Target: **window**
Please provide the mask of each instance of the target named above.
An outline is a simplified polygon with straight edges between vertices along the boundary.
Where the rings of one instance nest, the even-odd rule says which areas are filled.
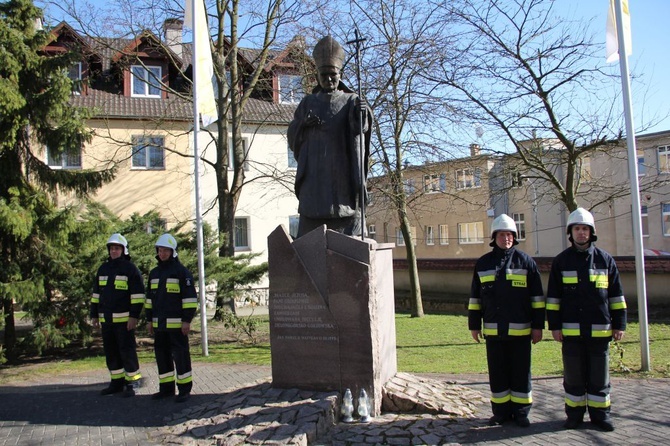
[[[291,149],[287,146],[287,150],[288,168],[292,169],[296,169],[298,165],[298,163],[296,159],[295,158],[294,154]]]
[[[304,96],[305,95],[301,76],[293,75],[279,75],[278,79],[279,83],[279,103],[299,103]]]
[[[414,184],[414,179],[405,179],[404,181],[403,179],[404,191],[406,196],[410,196],[414,194],[416,191],[415,182]]]
[[[424,193],[446,192],[446,174],[431,174],[429,175],[424,175]]]
[[[163,218],[159,218],[155,221],[151,221],[146,223],[145,229],[148,234],[160,233],[164,233],[167,229],[167,220]]]
[[[372,224],[368,226],[368,237],[374,240],[376,240],[376,225]]]
[[[396,242],[397,246],[405,246],[405,241],[403,237],[402,232],[400,228],[396,228]],[[410,232],[410,240],[412,240],[414,245],[416,245],[416,239],[414,238],[414,234],[416,234],[416,228],[412,226],[412,227],[409,228]]]
[[[383,225],[383,239],[384,243],[388,243],[389,241],[389,234],[388,227],[389,225],[386,221]]]
[[[51,149],[47,148],[47,164],[50,168],[55,169],[81,169],[82,166],[81,161],[81,149],[75,152],[71,153],[54,154]]]
[[[68,77],[73,83],[72,90],[74,94],[80,94],[82,85],[81,83],[82,77],[82,66],[81,61],[72,65],[67,73]]]
[[[400,228],[397,228],[396,231],[396,245],[399,246],[405,246],[405,243],[402,232]]]
[[[459,244],[469,244],[482,243],[484,242],[483,233],[483,222],[472,222],[468,223],[459,223],[458,228]]]
[[[433,226],[425,226],[425,239],[426,245],[434,245],[434,230]]]
[[[448,231],[448,225],[444,224],[440,224],[438,229],[439,231],[439,244],[442,245],[447,245],[449,244]]]
[[[525,217],[523,213],[513,213],[513,219],[515,223],[517,231],[517,240],[526,240]],[[534,229],[537,230],[537,228]]]
[[[662,213],[663,235],[665,236],[670,236],[670,203],[662,203]]]
[[[162,71],[161,67],[155,66],[145,66],[133,65],[131,68],[131,88],[132,96],[137,97],[161,97],[161,87]]]
[[[645,237],[649,237],[648,215],[648,207],[646,206],[641,206],[641,215],[642,235]]]
[[[657,148],[658,156],[658,168],[660,173],[670,173],[670,146],[662,146]]]
[[[297,237],[299,226],[299,215],[292,215],[294,216],[289,216],[289,235],[295,239]]]
[[[153,169],[157,170],[165,168],[164,155],[164,137],[132,136],[132,168]]]
[[[457,170],[456,175],[456,188],[459,189],[476,188],[481,187],[481,168],[467,168]]]
[[[248,217],[243,217],[239,218],[234,218],[234,246],[236,251],[246,250],[250,250],[249,235],[249,230]]]
[[[642,150],[637,150],[637,158],[638,176],[642,176],[646,174],[646,169],[644,151]]]
[[[510,183],[512,188],[518,188],[522,186],[523,184],[523,175],[519,172],[515,170],[511,172]]]

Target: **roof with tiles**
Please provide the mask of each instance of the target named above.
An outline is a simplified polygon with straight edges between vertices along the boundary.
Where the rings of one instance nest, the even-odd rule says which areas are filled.
[[[190,102],[179,98],[162,99],[138,97],[129,97],[118,94],[110,93],[99,90],[89,89],[89,95],[73,95],[71,102],[74,107],[94,108],[96,117],[103,117],[111,119],[162,119],[179,121],[192,119],[192,106]]]
[[[156,119],[176,121],[192,121],[192,104],[190,100],[173,95],[165,99],[141,97],[129,97],[114,91],[108,91],[109,79],[115,77],[108,75],[114,60],[119,58],[123,53],[133,54],[142,40],[151,46],[159,41],[154,34],[145,32],[135,38],[100,38],[80,37],[67,23],[63,22],[54,29],[54,41],[58,39],[58,35],[65,32],[87,46],[86,53],[90,55],[96,55],[102,66],[104,80],[102,84],[95,82],[88,86],[83,94],[72,96],[72,106],[94,109],[94,116],[99,118],[116,119]],[[247,102],[243,114],[244,124],[287,125],[292,119],[297,104],[280,104],[250,97]],[[186,42],[182,47],[183,54],[179,55],[166,48],[160,49],[166,57],[182,69],[189,65],[192,45]],[[253,57],[258,51],[245,49],[240,51],[243,58]],[[275,58],[275,52],[271,52],[270,59]],[[113,86],[112,90],[118,90],[118,86]],[[248,59],[246,63],[254,63]]]
[[[158,119],[178,121],[192,121],[192,105],[191,101],[176,97],[165,99],[130,97],[89,88],[89,95],[73,95],[71,102],[74,107],[94,108],[96,117],[104,117],[110,119]],[[248,100],[244,111],[243,122],[248,124],[287,125],[292,119],[296,104],[276,104],[252,98]]]

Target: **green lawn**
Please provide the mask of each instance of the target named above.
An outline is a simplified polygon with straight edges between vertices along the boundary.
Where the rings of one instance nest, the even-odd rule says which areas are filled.
[[[406,372],[441,373],[487,373],[484,343],[478,344],[473,340],[467,327],[467,317],[451,315],[427,315],[422,318],[412,318],[407,315],[401,314],[396,316],[398,369]],[[650,351],[652,373],[646,374],[640,373],[641,361],[638,323],[629,323],[626,335],[620,345],[611,347],[611,370],[614,375],[627,375],[665,377],[670,377],[670,325],[666,323],[654,323],[649,325]],[[561,375],[562,371],[560,344],[554,341],[549,331],[545,330],[543,340],[533,347],[532,372],[534,376]]]
[[[467,328],[467,317],[459,315],[427,315],[422,318],[412,318],[406,314],[397,314],[396,320],[398,369],[403,372],[465,374],[486,372],[485,345],[473,341]],[[656,322],[649,325],[651,373],[640,372],[641,361],[638,323],[629,323],[626,336],[619,346],[613,346],[611,350],[611,370],[614,375],[637,377],[670,377],[670,324]],[[270,348],[268,340],[268,316],[260,318],[256,344],[232,341],[231,333],[226,331],[222,324],[212,322],[208,323],[209,343],[209,357],[202,356],[199,341],[199,322],[194,321],[192,356],[193,362],[242,363],[264,365],[270,365]],[[0,383],[33,377],[37,374],[55,374],[99,368],[105,368],[104,357],[99,349],[97,355],[74,360],[57,360],[28,365],[0,367]],[[543,341],[533,346],[533,376],[561,375],[562,371],[559,343],[553,341],[549,332],[545,331]],[[140,362],[146,364],[154,364],[153,352],[146,342],[139,350]]]

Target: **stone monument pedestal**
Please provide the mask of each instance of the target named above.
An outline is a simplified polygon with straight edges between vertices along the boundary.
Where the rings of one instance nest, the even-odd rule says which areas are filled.
[[[328,230],[323,226],[293,241],[282,225],[268,236],[269,274],[270,289],[269,304],[272,369],[272,386],[280,388],[294,388],[322,391],[338,391],[342,395],[347,387],[352,391],[356,409],[360,390],[365,388],[370,400],[370,415],[380,415],[382,398],[382,386],[397,373],[392,256],[392,244],[378,244],[372,239],[363,240]]]

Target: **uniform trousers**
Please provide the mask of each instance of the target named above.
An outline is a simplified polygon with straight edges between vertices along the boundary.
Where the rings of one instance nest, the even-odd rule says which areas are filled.
[[[101,323],[102,340],[106,358],[106,364],[110,372],[113,387],[121,388],[128,382],[134,381],[140,378],[139,369],[139,364],[136,347],[135,330],[127,330],[127,323]]]
[[[160,392],[165,393],[174,393],[175,379],[174,373],[175,369],[177,374],[176,378],[177,388],[180,393],[189,393],[192,388],[192,372],[188,336],[178,331],[154,331],[154,348],[159,375],[160,386]]]
[[[531,389],[531,344],[530,337],[523,336],[518,338],[512,337],[502,339],[486,337],[486,346],[490,388],[492,395],[491,402],[493,415],[504,417],[527,417],[532,404]]]
[[[562,355],[564,370],[565,409],[568,418],[582,420],[588,406],[589,417],[593,421],[609,420],[610,408],[609,347],[609,339],[578,339],[564,338],[562,345]]]

